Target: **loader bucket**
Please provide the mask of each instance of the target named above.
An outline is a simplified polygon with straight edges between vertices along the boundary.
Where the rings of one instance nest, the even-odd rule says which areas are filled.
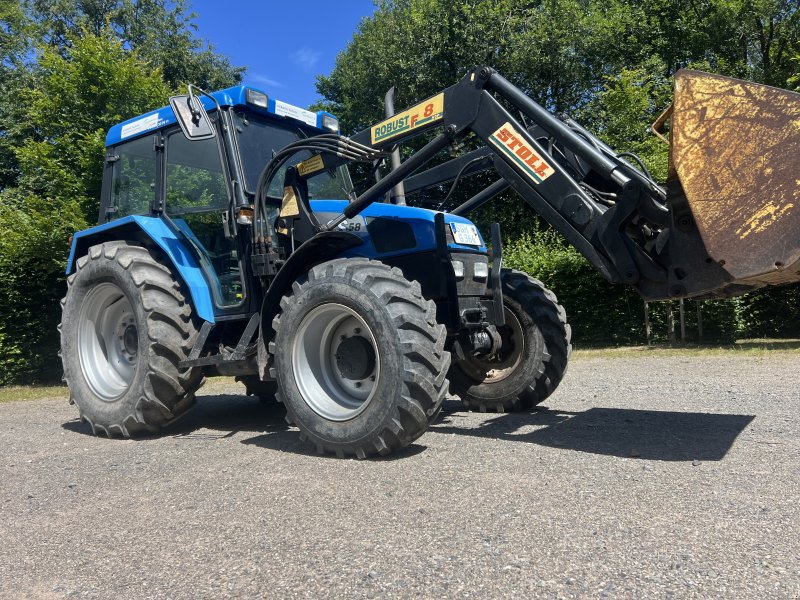
[[[708,255],[731,276],[730,284],[741,289],[800,280],[800,94],[736,79],[689,70],[680,70],[675,77],[675,93],[671,126],[669,185],[672,195],[685,195]]]

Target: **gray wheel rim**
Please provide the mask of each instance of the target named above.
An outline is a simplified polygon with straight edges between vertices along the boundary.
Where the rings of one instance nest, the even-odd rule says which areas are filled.
[[[110,283],[103,283],[91,289],[85,297],[80,308],[78,327],[78,352],[82,371],[86,381],[94,393],[104,401],[114,401],[124,394],[130,386],[135,374],[138,351],[138,332],[135,318],[130,301],[117,285]]]
[[[381,359],[373,333],[362,317],[349,307],[335,303],[326,303],[313,308],[303,319],[294,340],[291,354],[295,383],[307,406],[320,416],[331,421],[345,421],[354,418],[366,409],[373,397],[380,381]],[[374,353],[374,366],[362,379],[351,379],[345,376],[337,365],[337,353],[342,342],[352,336],[358,336],[366,340]]]
[[[520,365],[525,348],[526,342],[522,326],[514,313],[506,307],[504,311],[505,320],[510,336],[504,336],[503,340],[504,344],[513,343],[513,349],[506,355],[499,359],[490,360],[472,356],[468,356],[466,360],[459,363],[462,370],[475,380],[485,383],[494,383],[505,379],[515,372]]]

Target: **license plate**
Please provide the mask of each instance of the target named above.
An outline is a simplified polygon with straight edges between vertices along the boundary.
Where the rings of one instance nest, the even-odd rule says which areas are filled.
[[[481,246],[481,240],[477,229],[473,224],[457,223],[450,223],[455,243],[459,244]]]

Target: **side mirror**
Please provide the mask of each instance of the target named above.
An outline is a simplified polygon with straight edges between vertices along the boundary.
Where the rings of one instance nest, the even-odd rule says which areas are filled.
[[[174,96],[169,99],[170,105],[183,132],[187,139],[192,140],[200,140],[214,138],[216,134],[208,114],[199,98],[193,95]]]

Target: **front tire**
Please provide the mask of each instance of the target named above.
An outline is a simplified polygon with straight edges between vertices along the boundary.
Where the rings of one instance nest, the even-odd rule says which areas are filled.
[[[506,324],[498,329],[504,343],[498,356],[492,360],[470,357],[453,363],[449,375],[453,392],[461,397],[463,403],[469,410],[503,412],[526,410],[541,403],[553,393],[565,374],[571,350],[571,330],[564,310],[553,293],[540,282],[519,271],[504,269],[501,274],[503,288]]]
[[[446,331],[435,319],[436,305],[422,296],[419,284],[405,279],[401,271],[376,261],[355,259],[335,259],[312,268],[305,279],[295,282],[291,293],[281,300],[281,313],[274,319],[275,338],[269,349],[274,356],[274,376],[278,382],[278,397],[286,406],[288,417],[315,446],[319,453],[332,452],[339,456],[352,455],[362,459],[371,454],[386,454],[407,446],[424,433],[437,413],[448,390],[447,372],[451,357],[445,349]]]
[[[70,402],[77,405],[81,418],[89,423],[93,432],[128,437],[141,432],[155,432],[184,414],[194,403],[195,393],[204,380],[199,369],[181,370],[177,365],[188,356],[197,334],[191,309],[170,269],[160,262],[153,252],[128,242],[116,241],[90,247],[87,255],[76,260],[76,272],[68,278],[68,293],[62,301],[61,354],[65,378],[70,390]]]

